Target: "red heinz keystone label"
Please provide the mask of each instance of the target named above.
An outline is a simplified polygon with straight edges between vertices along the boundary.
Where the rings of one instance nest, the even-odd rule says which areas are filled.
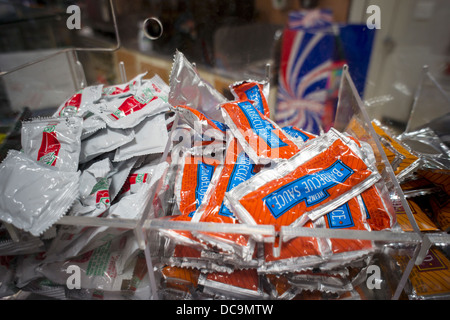
[[[158,98],[155,94],[161,91],[160,89],[153,85],[153,89],[147,87],[140,91],[137,95],[131,96],[125,99],[125,100],[118,109],[114,112],[110,114],[110,118],[117,120],[121,118],[125,117],[132,113],[136,112],[142,109],[149,103],[154,100]]]
[[[41,145],[38,154],[37,161],[44,163],[51,166],[55,166],[58,155],[61,148],[61,144],[58,140],[55,129],[56,124],[50,124],[45,127],[43,131],[43,135]]]

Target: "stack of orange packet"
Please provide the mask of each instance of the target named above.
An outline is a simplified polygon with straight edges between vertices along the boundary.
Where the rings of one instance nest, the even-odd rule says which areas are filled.
[[[366,231],[391,229],[396,223],[394,208],[383,196],[387,193],[377,169],[373,152],[369,145],[332,128],[327,132],[316,136],[295,127],[281,128],[271,120],[265,92],[267,83],[248,80],[234,83],[230,88],[236,100],[217,105],[227,128],[226,132],[225,159],[208,166],[194,161],[197,167],[182,164],[188,158],[182,157],[175,187],[178,208],[181,214],[170,218],[174,221],[188,221],[192,223],[227,224],[269,225],[274,227],[275,236],[267,236],[227,232],[203,231],[200,227],[195,231],[170,230],[183,237],[172,237],[177,245],[172,262],[165,260],[170,264],[194,267],[202,271],[199,280],[204,293],[235,298],[262,298],[266,296],[261,287],[261,276],[297,272],[319,268],[323,270],[334,270],[374,252],[376,246],[370,240],[296,237],[282,239],[276,236],[283,226],[313,228],[360,230]],[[196,196],[196,190],[203,180],[198,180],[198,175],[207,177],[201,197]],[[182,107],[184,114],[204,119],[194,110]],[[277,295],[291,298],[289,289],[283,286]],[[206,119],[206,128],[219,128],[211,119]],[[200,263],[189,264],[189,259]],[[353,290],[346,286],[344,291]]]
[[[174,191],[177,202],[178,208],[181,214],[167,218],[172,221],[181,221],[190,222],[195,212],[202,202],[203,198],[207,191],[215,170],[220,164],[219,160],[202,155],[198,155],[191,150],[186,150],[182,156],[175,183]],[[198,247],[204,247],[192,234],[190,231],[182,230],[162,229],[161,233],[181,243]]]
[[[273,225],[278,232],[282,226],[302,226],[309,220],[313,221],[347,202],[372,186],[380,179],[380,175],[371,165],[364,162],[360,149],[351,139],[347,139],[333,129],[314,140],[293,157],[286,161],[280,163],[273,170],[265,170],[251,179],[241,184],[226,194],[226,204],[230,205],[233,211],[240,220],[251,225]]]
[[[379,122],[374,120],[372,123],[372,125],[382,144],[384,151],[386,154],[390,163],[393,166],[394,172],[398,180],[401,181],[405,179],[417,169],[420,164],[420,158],[415,155],[405,146],[391,135],[387,133],[387,130],[383,128]]]
[[[256,174],[258,170],[258,166],[252,163],[240,146],[235,138],[231,138],[227,144],[225,162],[216,172],[211,182],[211,186],[205,195],[208,200],[203,202],[195,213],[192,220],[194,222],[204,222],[234,224],[240,223],[233,213],[224,203],[225,193],[231,190],[242,182],[246,181]],[[252,238],[248,235],[228,233],[196,232],[196,237],[212,246],[228,252],[236,254],[242,259],[247,261],[251,259],[254,251],[255,244]]]

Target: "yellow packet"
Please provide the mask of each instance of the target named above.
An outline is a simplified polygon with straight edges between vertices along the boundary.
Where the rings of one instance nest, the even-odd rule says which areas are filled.
[[[441,188],[443,192],[436,193],[430,196],[430,201],[434,219],[442,231],[446,232],[450,232],[450,170],[418,170],[419,175],[436,186]]]
[[[399,180],[414,170],[419,164],[420,159],[412,153],[405,147],[390,135],[377,123],[373,120],[372,125],[376,133],[380,138],[382,142],[383,148],[387,156],[390,163],[393,164],[395,163],[395,168],[393,165],[394,172]],[[399,159],[396,153],[400,154],[401,158]],[[392,149],[396,151],[392,153]]]
[[[415,219],[420,231],[439,231],[439,229],[420,207],[416,202],[408,198],[407,201]],[[402,207],[396,207],[397,222],[403,231],[414,231],[411,224],[406,213]]]
[[[420,179],[409,180],[405,182],[401,183],[401,185],[400,185],[403,191],[410,191],[425,188],[427,188],[433,185],[431,182],[424,178],[418,178]]]
[[[418,170],[418,174],[422,177],[426,179],[435,185],[441,187],[450,197],[450,170],[440,169],[437,169],[433,170]]]
[[[409,296],[410,299],[446,299],[450,298],[450,262],[444,254],[440,250],[433,246],[428,252],[422,264],[414,266],[409,276],[412,287],[413,290]],[[408,262],[409,257],[405,255],[397,258],[401,266],[405,267]]]
[[[450,203],[447,204],[447,205],[441,208],[438,209],[440,209],[438,214],[437,217],[437,222],[441,230],[445,232],[450,232]]]

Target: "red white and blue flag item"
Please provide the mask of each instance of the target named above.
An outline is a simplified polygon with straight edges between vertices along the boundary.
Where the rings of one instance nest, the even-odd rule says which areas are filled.
[[[352,77],[359,94],[363,96],[373,43],[376,30],[368,30],[366,24],[334,24],[331,10],[316,9],[312,10],[293,11],[289,15],[287,26],[283,34],[277,100],[274,119],[281,127],[294,126],[314,134],[319,135],[322,130],[326,132],[333,126],[337,103],[337,95],[339,87],[340,73],[344,64],[347,64],[352,71]]]
[[[283,35],[283,39],[279,77],[279,83],[275,116],[275,121],[281,126],[296,126],[307,131],[315,134],[319,134],[322,127],[322,118],[324,110],[324,106],[327,99],[327,86],[333,62],[333,56],[335,45],[335,38],[330,32],[310,32],[303,30],[294,30],[286,29]]]
[[[332,11],[328,9],[315,9],[311,10],[291,11],[288,16],[288,28],[294,30],[307,30],[311,32],[315,29],[322,29],[331,26],[333,22],[333,18]]]

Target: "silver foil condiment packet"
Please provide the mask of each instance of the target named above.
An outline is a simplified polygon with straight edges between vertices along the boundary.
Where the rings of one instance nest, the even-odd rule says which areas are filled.
[[[192,108],[197,109],[211,119],[218,121],[222,123],[224,122],[220,111],[217,106],[227,101],[225,97],[221,94],[208,83],[200,77],[199,73],[180,51],[176,51],[171,71],[169,84],[170,88],[169,98],[169,102],[172,106],[181,105],[185,105]]]
[[[67,212],[79,193],[79,180],[80,172],[71,172],[59,171],[52,167],[42,165],[32,159],[25,154],[11,149],[8,154],[0,166],[0,219],[30,233],[35,236],[39,236],[63,216]]]
[[[81,138],[83,118],[74,116],[76,117],[58,118],[38,118],[27,121],[23,121],[21,132],[22,133],[21,140],[23,151],[33,159],[43,164],[54,167],[62,171],[70,171],[74,172],[78,170],[80,152],[81,150]]]

